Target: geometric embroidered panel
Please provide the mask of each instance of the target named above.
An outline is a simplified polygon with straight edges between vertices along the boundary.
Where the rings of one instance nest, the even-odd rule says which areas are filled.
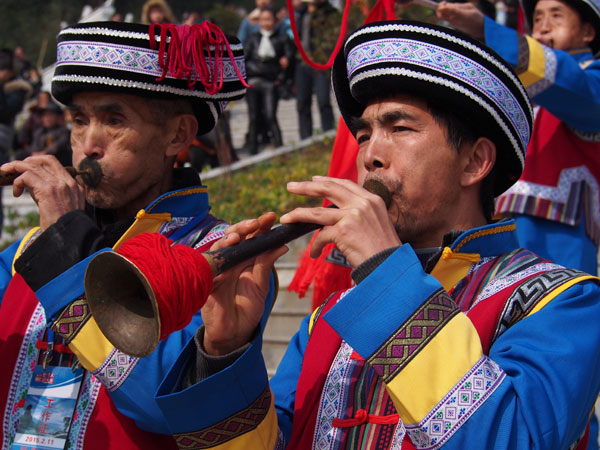
[[[518,44],[518,53],[517,64],[514,69],[517,74],[519,75],[523,73],[528,69],[530,60],[529,44],[527,39],[525,35],[519,34],[517,38]]]
[[[407,432],[415,448],[421,450],[432,450],[443,446],[464,423],[489,397],[503,381],[506,374],[497,364],[484,355],[417,425],[406,425]]]
[[[179,449],[192,450],[196,450],[209,448],[224,444],[228,441],[237,437],[254,429],[261,423],[268,413],[271,402],[271,392],[268,386],[254,403],[247,408],[228,418],[206,429],[195,432],[178,434],[174,435],[177,444]]]
[[[64,309],[53,323],[51,327],[53,331],[61,335],[65,339],[67,344],[73,339],[79,330],[87,321],[91,316],[86,297],[81,297],[70,304]]]
[[[521,284],[511,295],[505,304],[504,309],[500,317],[493,340],[497,339],[506,330],[527,315],[539,301],[548,295],[554,290],[570,280],[582,276],[587,275],[583,272],[572,269],[566,269],[562,268],[548,271],[533,277]]]
[[[127,355],[117,349],[113,349],[109,355],[105,360],[93,373],[100,381],[109,392],[116,391],[127,378],[139,360],[139,358]]]
[[[83,41],[79,42],[70,41],[57,44],[57,66],[67,64],[127,71],[144,75],[159,76],[163,73],[159,61],[159,50],[145,49],[135,46],[122,45],[104,42],[100,44]],[[228,82],[237,80],[237,74],[232,61],[223,59],[222,63],[223,81]],[[246,73],[244,59],[238,56],[234,58],[235,63],[242,74]],[[210,65],[210,58],[205,56],[205,64]],[[171,74],[166,78],[174,78]]]
[[[459,309],[444,289],[440,289],[424,302],[420,307],[367,361],[386,383],[395,377],[405,366],[437,333],[455,315],[459,312]]]
[[[526,87],[527,94],[531,97],[537,96],[556,83],[555,82],[557,72],[558,64],[556,55],[553,50],[545,46],[541,46],[544,54],[544,77],[532,84]]]
[[[529,133],[529,125],[525,118],[526,114],[515,96],[497,76],[483,65],[459,53],[439,45],[431,43],[426,43],[410,39],[398,37],[394,38],[384,38],[365,42],[357,45],[350,50],[347,59],[347,72],[350,78],[355,73],[377,64],[386,63],[394,67],[400,63],[427,69],[438,76],[459,80],[467,85],[469,89],[483,95],[487,103],[493,104],[501,110],[517,132],[521,143],[526,145]]]
[[[326,258],[326,262],[332,263],[341,266],[347,267],[351,267],[350,263],[347,260],[341,251],[335,247],[334,247]]]

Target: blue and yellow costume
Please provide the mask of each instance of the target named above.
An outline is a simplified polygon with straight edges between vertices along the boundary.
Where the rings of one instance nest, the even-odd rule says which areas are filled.
[[[585,448],[589,439],[588,426],[600,385],[599,279],[589,274],[563,267],[519,247],[514,220],[506,220],[459,232],[450,231],[436,251],[414,250],[409,243],[375,255],[353,270],[357,286],[333,297],[303,321],[273,378],[269,381],[261,354],[261,336],[222,361],[204,353],[199,330],[197,343],[186,348],[159,388],[157,400],[181,448],[326,449],[423,449],[542,448],[546,449]],[[398,92],[448,105],[448,111],[473,122],[475,130],[494,142],[497,151],[494,193],[501,193],[520,176],[531,127],[531,108],[522,85],[506,63],[479,43],[455,31],[425,23],[392,21],[368,24],[350,35],[333,66],[333,86],[343,118],[350,127],[372,99],[386,99]],[[193,379],[191,366],[206,367]]]
[[[597,255],[600,236],[600,61],[595,59],[591,48],[574,49],[567,51],[551,49],[532,38],[485,18],[485,42],[514,67],[532,100],[538,106],[531,139],[526,155],[524,172],[518,182],[497,201],[497,211],[515,217],[520,245],[563,265],[580,269],[593,274],[597,273]]]

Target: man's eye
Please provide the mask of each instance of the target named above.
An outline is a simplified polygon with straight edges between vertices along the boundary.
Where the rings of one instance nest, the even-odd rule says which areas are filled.
[[[107,122],[109,125],[114,126],[122,124],[123,120],[119,117],[112,117],[108,119]]]
[[[369,136],[367,135],[361,135],[356,137],[358,138],[356,139],[359,145],[363,143],[368,141],[369,140]]]
[[[400,132],[409,130],[410,129],[404,126],[394,126],[393,129],[394,132]]]

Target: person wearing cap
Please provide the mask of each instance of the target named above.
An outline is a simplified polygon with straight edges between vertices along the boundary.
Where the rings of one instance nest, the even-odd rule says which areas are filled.
[[[130,238],[144,232],[159,232],[174,242],[205,250],[222,235],[227,224],[211,215],[207,191],[194,169],[172,169],[176,154],[191,144],[196,134],[210,132],[229,101],[242,98],[246,90],[243,48],[237,39],[228,39],[217,26],[207,23],[185,27],[108,22],[78,24],[64,29],[58,35],[56,68],[52,81],[52,95],[69,109],[72,116],[72,165],[79,168],[84,161],[103,170],[99,182],[86,185],[72,178],[53,155],[34,156],[5,164],[1,170],[20,174],[12,186],[16,196],[28,189],[38,206],[41,225],[0,254],[0,353],[3,359],[0,374],[1,448],[13,448],[44,443],[71,449],[173,449],[178,448],[153,395],[168,368],[202,322],[198,312],[188,325],[159,343],[156,351],[143,359],[125,355],[113,347],[90,316],[83,283],[87,264],[96,253],[119,246]],[[34,402],[37,432],[26,434],[17,432],[21,408]],[[65,421],[69,432],[60,438],[53,431]],[[60,383],[70,389],[46,391],[44,386]],[[246,228],[255,231],[263,222],[247,221]],[[208,70],[199,70],[197,57],[203,58]],[[263,221],[269,229],[275,218],[268,216]],[[275,283],[266,278],[266,290]]]
[[[72,153],[70,145],[70,132],[64,122],[64,116],[62,108],[54,102],[50,102],[42,111],[41,123],[41,127],[36,130],[33,136],[33,141],[29,149],[29,155],[35,155],[50,154],[55,156],[63,166],[70,166],[72,162]]]
[[[172,427],[178,427],[179,448],[200,448],[375,449],[464,449],[585,448],[588,441],[588,422],[600,385],[599,278],[563,267],[518,246],[514,220],[493,221],[494,197],[508,189],[520,176],[534,116],[526,91],[509,65],[492,50],[459,31],[419,22],[371,22],[349,35],[332,68],[332,85],[343,119],[358,140],[358,182],[318,176],[309,181],[287,183],[288,192],[311,197],[326,197],[338,208],[298,208],[280,218],[281,223],[312,222],[323,226],[312,248],[316,254],[328,243],[335,242],[353,268],[354,288],[335,294],[301,323],[273,377],[269,380],[261,354],[261,325],[226,319],[252,316],[250,306],[243,315],[226,297],[208,299],[194,344],[184,350],[157,391],[157,400]],[[380,181],[390,192],[389,207],[382,197],[361,187],[368,180]],[[239,346],[230,338],[243,333],[253,338]],[[210,313],[218,305],[224,307],[220,314]]]
[[[600,239],[600,62],[594,57],[600,50],[600,3],[596,0],[524,0],[522,6],[532,31],[530,36],[500,25],[485,16],[470,3],[460,4],[441,3],[436,14],[456,27],[485,42],[513,66],[536,107],[536,114],[532,137],[527,152],[524,172],[512,188],[497,200],[497,213],[516,218],[520,245],[561,264],[595,274],[598,270],[598,247]]]

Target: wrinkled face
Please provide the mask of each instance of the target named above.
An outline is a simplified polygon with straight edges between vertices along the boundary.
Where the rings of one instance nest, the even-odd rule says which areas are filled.
[[[274,29],[276,21],[275,22],[275,17],[273,12],[269,10],[262,10],[259,16],[259,24],[260,28],[266,31],[270,31]]]
[[[97,160],[101,167],[103,174],[101,183],[94,188],[85,186],[87,201],[96,207],[115,210],[131,209],[130,214],[134,214],[161,193],[166,176],[170,173],[172,160],[166,156],[166,150],[172,137],[169,121],[165,124],[157,124],[148,100],[133,95],[92,92],[74,94],[72,105],[68,108],[72,116],[71,142],[73,151],[73,163],[76,168],[82,160],[87,157]]]
[[[359,144],[358,165],[358,183],[362,185],[366,179],[374,178],[384,183],[391,192],[393,201],[388,213],[396,225],[396,229],[402,242],[407,242],[418,248],[441,245],[441,237],[452,229],[454,216],[453,207],[460,193],[459,179],[461,171],[460,153],[448,143],[445,128],[436,122],[428,109],[425,101],[404,95],[399,95],[382,100],[377,100],[368,105],[361,118],[356,121],[358,128],[356,137]]]
[[[554,49],[565,50],[569,50],[576,49],[588,46],[593,40],[595,36],[594,29],[590,23],[583,23],[577,11],[570,6],[558,0],[539,0],[536,5],[533,15],[533,26],[532,37],[545,45]]]

